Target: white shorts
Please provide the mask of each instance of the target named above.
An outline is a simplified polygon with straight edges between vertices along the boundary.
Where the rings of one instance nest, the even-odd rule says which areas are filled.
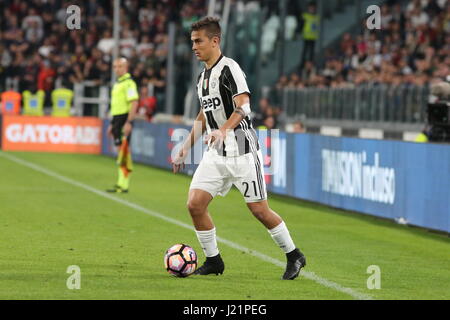
[[[214,197],[217,195],[224,196],[228,193],[234,183],[244,197],[245,201],[249,203],[262,201],[267,199],[266,185],[264,179],[262,155],[261,150],[254,153],[249,153],[241,156],[233,157],[226,157],[218,155],[216,149],[210,149],[204,153],[203,157],[193,177],[190,187],[190,189],[199,189],[208,192]]]

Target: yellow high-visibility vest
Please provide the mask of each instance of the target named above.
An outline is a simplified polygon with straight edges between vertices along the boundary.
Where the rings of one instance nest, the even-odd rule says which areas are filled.
[[[25,90],[22,94],[23,100],[23,115],[38,116],[43,116],[44,114],[44,105],[45,93],[43,90],[39,90],[35,93],[34,94],[30,91],[29,90]]]
[[[130,73],[127,73],[117,79],[117,80],[113,87],[111,95],[111,116],[126,114],[131,110],[132,101],[139,99],[139,96],[136,83],[131,77]]]
[[[317,39],[319,35],[319,16],[314,14],[306,13],[302,14],[304,21],[303,34],[303,38],[306,40],[317,40]]]
[[[423,133],[421,133],[416,137],[415,142],[420,143],[424,143],[428,142],[428,137]]]
[[[51,95],[52,101],[52,116],[61,117],[69,117],[71,114],[71,106],[73,95],[73,91],[69,89],[65,88],[59,88],[54,90],[53,90]]]

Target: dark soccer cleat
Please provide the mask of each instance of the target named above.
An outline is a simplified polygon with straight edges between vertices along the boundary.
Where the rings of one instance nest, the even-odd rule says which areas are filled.
[[[111,188],[112,189],[107,189],[106,191],[110,193],[128,193],[128,189],[123,189],[120,187],[116,185]]]
[[[107,192],[114,193],[118,190],[116,189],[120,189],[121,188],[117,185],[115,185],[111,188],[106,190]]]
[[[218,256],[211,257],[207,257],[206,260],[202,266],[197,269],[194,273],[196,275],[200,275],[217,274],[215,275],[223,274],[225,266],[220,254],[216,255]]]
[[[286,254],[287,258],[287,264],[285,272],[282,277],[282,280],[291,280],[295,279],[299,275],[301,268],[305,267],[306,265],[306,260],[305,256],[301,253],[299,249],[296,248],[296,249]]]

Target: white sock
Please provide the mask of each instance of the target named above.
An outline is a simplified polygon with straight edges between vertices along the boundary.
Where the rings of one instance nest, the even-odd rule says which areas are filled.
[[[219,250],[218,250],[216,238],[216,230],[214,227],[213,229],[205,231],[198,231],[196,230],[197,237],[200,243],[204,253],[206,257],[211,257],[215,256],[219,254]]]
[[[271,235],[273,239],[282,250],[286,253],[293,251],[296,247],[293,242],[293,241],[285,224],[283,220],[279,225],[272,229],[268,230],[268,231]]]

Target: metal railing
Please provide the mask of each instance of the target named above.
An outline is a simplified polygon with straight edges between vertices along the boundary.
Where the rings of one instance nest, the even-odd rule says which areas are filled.
[[[73,113],[76,116],[81,116],[85,115],[96,116],[103,118],[107,117],[107,112],[110,100],[110,90],[108,86],[98,86],[98,84],[92,81],[82,81],[84,82],[74,84],[74,90]],[[87,110],[87,106],[90,106],[89,110]]]
[[[353,88],[308,88],[300,89],[294,88],[274,89],[271,95],[272,103],[281,107],[285,112],[287,117],[295,117],[321,119],[385,122],[416,123],[423,122],[430,89],[426,86],[414,86],[402,84],[398,86],[377,85],[371,86],[366,85]]]

